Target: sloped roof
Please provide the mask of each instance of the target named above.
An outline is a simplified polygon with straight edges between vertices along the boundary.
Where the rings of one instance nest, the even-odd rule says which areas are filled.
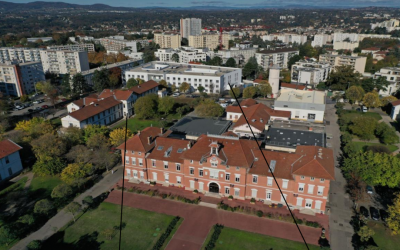
[[[281,86],[281,88],[287,88],[296,89],[303,90],[305,89],[305,85],[302,85],[298,84],[300,85],[289,83],[283,83],[282,81]]]
[[[186,150],[190,141],[186,140],[177,139],[171,138],[158,137],[155,142],[155,147],[152,151],[148,157],[149,159],[153,159],[171,162],[182,163],[185,161],[181,157]],[[169,154],[166,153],[169,152]]]
[[[392,102],[391,101],[392,106],[396,106],[400,105],[400,99]]]
[[[98,95],[96,94],[92,94],[88,96],[80,99],[73,102],[72,103],[76,105],[80,108],[84,107],[85,106],[90,104],[90,103],[98,100]]]
[[[155,127],[147,127],[139,133],[127,140],[126,145],[126,150],[131,151],[136,151],[145,152],[145,153],[149,151],[154,147],[155,143],[155,139],[162,134],[161,128]],[[117,149],[124,150],[124,143],[117,147]],[[149,145],[148,141],[148,138],[151,137],[151,141]]]
[[[76,111],[69,113],[70,116],[78,120],[78,121],[82,121],[87,119],[108,109],[117,105],[121,103],[121,102],[117,100],[112,96],[111,96],[104,99],[96,101],[89,105],[87,104],[83,107]]]
[[[128,90],[132,91],[137,94],[141,94],[154,88],[159,86],[160,85],[156,82],[152,80],[147,81],[139,85],[133,87]]]
[[[117,100],[128,100],[133,93],[133,91],[129,90],[119,90],[121,89],[113,90],[109,89],[105,89],[99,94],[99,98],[104,98],[109,97],[114,95],[115,96]]]
[[[23,148],[12,141],[8,139],[5,140],[1,141],[0,142],[0,159],[1,159],[18,151],[22,149]]]

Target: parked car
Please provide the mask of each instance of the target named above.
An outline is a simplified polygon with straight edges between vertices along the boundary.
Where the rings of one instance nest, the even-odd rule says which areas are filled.
[[[41,107],[38,107],[34,108],[34,110],[38,111],[42,109]]]
[[[193,98],[193,95],[189,94],[187,94],[186,97],[189,98]]]
[[[40,100],[37,100],[33,101],[33,104],[39,104],[40,102]]]
[[[180,95],[180,93],[173,93],[172,96],[175,97],[179,97]]]
[[[364,106],[362,108],[362,112],[368,112],[368,108]]]
[[[372,187],[368,185],[366,188],[368,194],[373,194],[373,188]]]
[[[378,210],[374,207],[370,207],[370,211],[371,217],[373,220],[379,220],[380,216],[379,218],[379,214]]]
[[[40,106],[44,109],[47,109],[48,107],[48,105],[47,105]]]
[[[388,214],[385,210],[381,209],[379,211],[381,219],[384,221],[386,221],[387,217],[388,219]]]
[[[229,105],[227,103],[220,103],[221,107],[225,108]]]
[[[369,213],[367,209],[363,206],[360,207],[360,212],[364,217],[365,218],[369,218]]]

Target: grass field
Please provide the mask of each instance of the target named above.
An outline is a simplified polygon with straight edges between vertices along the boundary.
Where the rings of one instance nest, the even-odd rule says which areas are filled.
[[[118,249],[119,234],[119,230],[114,230],[112,239],[106,237],[105,230],[112,230],[115,226],[119,227],[120,215],[120,206],[114,204],[102,202],[99,207],[82,215],[75,223],[68,227],[63,231],[59,232],[45,243],[53,247],[55,242],[63,242],[60,247],[52,249],[68,249],[69,246],[78,247],[77,244],[87,246],[81,249]],[[124,207],[124,215],[123,220],[126,224],[122,232],[122,236],[121,249],[127,249],[144,250],[151,249],[155,243],[167,227],[174,217],[143,210],[128,207]]]
[[[136,133],[140,130],[142,130],[147,127],[153,126],[154,127],[160,127],[160,120],[159,118],[148,120],[142,120],[135,117],[128,119],[128,128],[132,133]],[[171,114],[167,116],[166,119],[171,120],[176,120],[180,118],[178,114]],[[118,128],[125,127],[125,120],[124,120],[120,122],[115,128]]]
[[[268,236],[249,232],[239,230],[225,227],[222,230],[215,247],[214,250],[241,250],[245,249],[260,250],[267,250],[271,249],[275,250],[301,250],[306,249],[305,245],[302,243]],[[308,245],[311,250],[315,250],[320,249],[318,246]],[[214,233],[212,229],[203,247],[207,244],[211,234]]]
[[[353,142],[355,141],[351,142],[356,146],[357,151],[366,151],[366,149],[368,146],[377,145],[385,146],[386,147],[392,152],[396,151],[398,148],[397,146],[393,145],[386,145],[378,143],[359,142]]]
[[[374,118],[379,121],[380,120],[382,119],[381,115],[377,113],[373,112],[366,112],[366,113],[354,110],[347,110],[342,114],[351,115],[349,116],[353,115],[357,115],[370,117]]]
[[[48,195],[50,195],[54,187],[63,182],[61,180],[59,177],[53,177],[49,176],[41,177],[35,175],[33,179],[32,180],[30,187],[30,191],[37,191],[39,190],[46,193]]]
[[[369,227],[374,230],[375,234],[373,238],[378,247],[383,250],[390,249],[399,249],[400,243],[400,237],[398,236],[392,236],[389,229],[386,229],[384,225],[380,223],[372,222],[374,221],[369,221],[368,224]]]

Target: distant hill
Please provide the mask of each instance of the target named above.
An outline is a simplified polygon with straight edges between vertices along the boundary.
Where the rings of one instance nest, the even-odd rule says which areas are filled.
[[[113,7],[108,5],[102,4],[85,5],[73,4],[61,2],[49,2],[39,1],[27,3],[13,3],[4,1],[0,1],[0,9],[11,11],[17,11],[15,10],[22,11],[27,10],[62,9],[73,9],[96,10],[132,10],[135,8],[123,7]]]

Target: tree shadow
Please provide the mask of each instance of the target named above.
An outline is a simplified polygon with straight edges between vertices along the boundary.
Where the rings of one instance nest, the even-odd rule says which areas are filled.
[[[101,246],[104,242],[98,242],[97,238],[98,238],[99,233],[96,231],[89,234],[82,235],[79,239],[73,243],[68,243],[64,242],[65,231],[60,231],[55,234],[45,241],[42,242],[42,250],[55,250],[53,249],[62,250],[99,250]]]

